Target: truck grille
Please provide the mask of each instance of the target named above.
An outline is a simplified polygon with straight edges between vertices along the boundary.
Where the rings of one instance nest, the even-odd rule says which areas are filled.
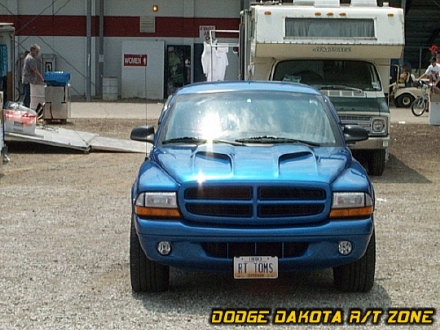
[[[235,256],[276,256],[279,258],[288,258],[302,256],[308,247],[308,243],[302,242],[263,242],[241,243],[220,243],[216,242],[214,243],[203,243],[202,246],[207,255],[212,257],[232,259]]]
[[[189,188],[185,190],[185,199],[218,199],[235,200],[233,199],[242,200],[250,200],[252,197],[252,187],[232,186],[214,186],[212,187],[202,187],[204,188],[197,187]]]
[[[338,114],[340,119],[343,124],[356,124],[362,127],[368,131],[369,133],[371,132],[371,128],[372,122],[371,124],[372,118],[369,116],[349,115]]]
[[[262,205],[258,207],[258,216],[263,218],[268,217],[281,217],[302,216],[308,216],[318,214],[322,212],[325,206],[321,204],[305,205],[292,205],[280,204],[278,205]]]
[[[294,187],[263,187],[265,186],[259,188],[259,198],[262,200],[302,200],[325,199],[325,191],[321,189],[298,188]]]
[[[205,217],[215,217],[219,223],[219,217],[224,218],[259,219],[280,218],[304,217],[317,215],[323,212],[325,208],[327,195],[326,190],[320,187],[275,186],[257,185],[224,186],[220,185],[210,186],[201,186],[187,187],[183,193],[183,209],[188,212],[189,218],[200,216]]]
[[[191,203],[187,203],[186,206],[188,212],[199,215],[229,217],[252,217],[252,205],[240,204],[235,205],[233,204],[215,204],[211,203],[201,204]]]
[[[360,97],[364,98],[365,96],[365,92],[363,91],[358,91],[338,90],[327,90],[323,89],[322,91],[321,89],[321,93],[329,97]]]

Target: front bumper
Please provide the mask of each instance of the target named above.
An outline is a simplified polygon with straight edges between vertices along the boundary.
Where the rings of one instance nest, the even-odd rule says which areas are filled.
[[[384,149],[388,149],[390,139],[389,135],[385,137],[369,137],[368,140],[357,142],[355,144],[351,144],[349,145],[350,149],[355,150],[371,150]]]
[[[279,257],[279,268],[281,272],[310,270],[334,267],[356,261],[364,255],[372,233],[374,224],[372,218],[360,220],[335,220],[314,226],[267,228],[230,228],[210,226],[196,226],[179,221],[165,220],[148,220],[135,217],[135,224],[141,246],[149,259],[159,263],[187,270],[196,271],[233,272],[233,256],[223,257],[216,256],[206,249],[206,245],[218,243],[225,246],[229,246],[234,243],[280,243],[284,244],[297,243],[305,247],[297,256]],[[353,250],[348,256],[342,256],[338,251],[338,243],[342,240],[349,240],[353,246]],[[167,256],[160,255],[157,250],[157,244],[162,241],[170,241],[172,248],[171,253]]]

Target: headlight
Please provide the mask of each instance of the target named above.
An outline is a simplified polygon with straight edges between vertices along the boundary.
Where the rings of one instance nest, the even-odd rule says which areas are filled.
[[[372,215],[374,210],[373,201],[370,195],[366,193],[360,192],[333,192],[333,201],[332,208],[330,214],[330,218],[364,218]]]
[[[372,134],[386,134],[387,130],[387,122],[386,118],[373,118],[372,121],[371,130]]]
[[[149,217],[154,218],[181,218],[181,214],[177,204],[177,198],[175,192],[143,192],[138,195],[135,202],[135,213],[139,216]]]

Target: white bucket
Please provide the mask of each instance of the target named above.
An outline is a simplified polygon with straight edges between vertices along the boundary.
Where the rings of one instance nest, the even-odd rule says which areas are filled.
[[[38,106],[38,104],[44,104],[45,102],[45,85],[41,84],[30,84],[30,107],[32,110],[36,110]]]
[[[437,90],[430,94],[429,111],[429,124],[432,125],[436,125],[436,126],[440,125],[440,94],[436,92]]]
[[[437,126],[440,125],[440,102],[430,102],[429,119],[429,124]]]
[[[102,99],[108,101],[112,101],[117,100],[119,95],[118,90],[118,78],[116,77],[103,77],[102,90],[103,88],[102,95]]]

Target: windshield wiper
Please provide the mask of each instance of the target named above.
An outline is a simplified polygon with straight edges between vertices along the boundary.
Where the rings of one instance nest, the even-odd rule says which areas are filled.
[[[186,136],[188,137],[183,137],[173,138],[162,141],[162,144],[183,143],[192,144],[201,144],[206,143],[206,139],[201,139],[196,137],[192,137]]]
[[[252,137],[239,139],[235,140],[236,142],[247,143],[265,143],[270,144],[277,143],[286,143],[303,144],[311,146],[320,146],[320,144],[315,142],[308,141],[283,137],[269,136],[255,136],[257,137]]]
[[[216,139],[212,140],[212,143],[221,143],[230,144],[236,146],[241,146],[245,145],[241,142],[236,140],[235,141],[219,139]],[[210,140],[207,141],[210,142]]]
[[[216,143],[222,143],[229,144],[237,146],[240,146],[244,144],[238,141],[225,140],[221,139],[215,139],[211,140],[207,139],[203,139],[195,137],[180,137],[178,138],[174,138],[162,141],[162,144],[185,143],[183,144],[195,144]]]
[[[360,93],[364,92],[363,91],[362,89],[358,88],[351,87],[343,85],[317,85],[315,86],[321,90],[349,90],[354,91]]]

